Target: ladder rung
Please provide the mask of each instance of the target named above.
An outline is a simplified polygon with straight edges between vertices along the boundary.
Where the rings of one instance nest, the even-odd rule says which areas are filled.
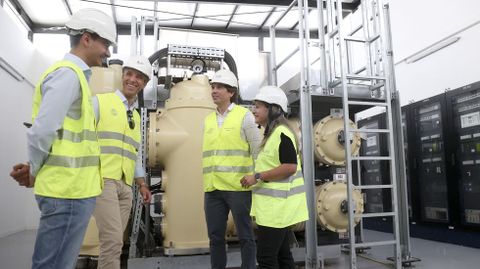
[[[386,78],[385,77],[375,76],[365,76],[352,74],[348,74],[346,75],[347,79],[365,80],[386,80]]]
[[[358,132],[363,133],[387,133],[391,130],[389,129],[349,129],[349,132],[354,132],[354,133]]]
[[[389,240],[387,241],[383,241],[371,242],[357,243],[353,246],[356,248],[363,247],[382,246],[391,245],[394,245],[398,242],[394,240]]]
[[[377,35],[369,39],[368,42],[371,42],[369,43],[376,41],[380,36],[380,34],[377,34]]]
[[[367,42],[365,40],[361,38],[357,38],[352,36],[347,36],[344,38],[346,41],[350,41],[363,43]]]
[[[381,212],[379,213],[366,213],[360,214],[361,217],[366,218],[381,217],[394,216],[397,214],[394,212]]]
[[[369,185],[355,186],[356,189],[388,189],[393,188],[393,185],[389,184],[390,185]]]
[[[374,85],[370,86],[370,90],[375,90],[385,86],[386,85],[382,82],[380,83],[378,83]]]
[[[348,104],[352,105],[356,105],[373,106],[388,106],[388,103],[384,102],[380,102],[362,101],[348,101]]]
[[[355,156],[350,158],[353,160],[391,160],[393,159],[389,156]]]
[[[338,32],[338,27],[336,27],[331,31],[333,32],[328,33],[328,36],[331,38],[337,34]]]

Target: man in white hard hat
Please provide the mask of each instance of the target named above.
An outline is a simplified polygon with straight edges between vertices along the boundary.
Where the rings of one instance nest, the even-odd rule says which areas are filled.
[[[133,200],[132,185],[134,180],[139,188],[139,192],[143,199],[144,203],[150,203],[151,194],[144,180],[145,173],[142,164],[142,157],[139,150],[141,143],[141,125],[139,113],[135,110],[134,106],[138,93],[144,89],[152,74],[152,67],[148,59],[142,56],[132,56],[123,64],[122,81],[122,89],[117,89],[116,92],[96,95],[93,99],[93,104],[98,124],[97,129],[101,152],[101,172],[104,182],[104,188],[102,193],[97,199],[94,215],[99,232],[100,250],[97,269],[120,269],[120,257],[123,245],[123,234],[128,222]]]
[[[252,113],[247,109],[236,104],[239,92],[237,78],[231,71],[225,70],[217,71],[211,81],[213,102],[217,105],[217,109],[206,117],[204,124],[203,151],[203,171],[205,198],[204,204],[208,233],[210,243],[211,269],[222,269],[226,267],[225,233],[228,214],[231,210],[240,243],[242,263],[241,268],[245,269],[256,268],[255,249],[255,244],[250,213],[252,195],[250,189],[242,187],[240,183],[241,178],[254,172],[253,158],[255,158],[261,141],[261,137]]]
[[[66,24],[67,31],[70,36],[71,49],[62,60],[51,66],[44,74],[35,88],[32,112],[33,125],[27,133],[29,163],[14,165],[11,175],[21,186],[33,187],[41,214],[32,260],[32,269],[70,269],[74,268],[88,222],[95,206],[96,196],[100,195],[102,188],[100,172],[100,151],[95,126],[95,120],[91,100],[91,92],[87,82],[91,74],[90,66],[100,66],[104,58],[109,57],[109,46],[115,43],[116,29],[113,19],[103,12],[93,9],[83,9],[74,14]]]

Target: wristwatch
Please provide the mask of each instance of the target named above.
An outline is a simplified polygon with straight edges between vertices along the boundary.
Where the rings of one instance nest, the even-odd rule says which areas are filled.
[[[261,178],[261,174],[260,173],[256,173],[255,172],[254,177],[257,181],[263,181]]]

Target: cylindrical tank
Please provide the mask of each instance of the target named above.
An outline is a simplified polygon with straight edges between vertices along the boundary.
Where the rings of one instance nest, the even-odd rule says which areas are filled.
[[[349,137],[351,148],[352,156],[358,155],[361,143],[361,139],[360,134],[356,132],[349,135],[346,135],[344,131],[343,117],[337,117],[330,115],[323,118],[314,125],[314,143],[315,141],[314,153],[317,161],[327,165],[345,166],[345,141],[346,141],[345,137]],[[356,125],[350,120],[349,121],[351,129],[357,129]]]
[[[122,79],[121,81],[122,71],[122,67],[123,61],[114,59],[109,61],[110,65],[108,68],[102,67],[92,67],[92,74],[89,83],[92,95],[95,95],[101,93],[113,92],[117,89],[121,89],[122,85]]]
[[[317,205],[316,209],[318,223],[323,227],[331,231],[343,233],[347,231],[348,225],[348,209],[347,184],[343,181],[332,181],[327,183],[326,183],[319,186],[316,191]],[[358,224],[360,220],[360,215],[364,210],[364,202],[360,190],[354,190],[353,195],[355,218],[355,223]]]
[[[317,224],[326,229],[337,233],[346,232],[348,227],[347,187],[345,181],[331,181],[315,187],[316,215]],[[360,190],[354,190],[353,194],[353,198],[355,206],[355,214],[358,215],[364,212],[364,202]],[[305,228],[305,221],[292,226],[294,231],[303,231]],[[358,216],[354,219],[357,225],[360,220]]]
[[[209,247],[203,204],[202,143],[204,118],[216,108],[211,97],[211,89],[208,77],[204,75],[195,75],[189,80],[178,83],[171,90],[170,97],[165,104],[165,108],[150,114],[150,123],[148,137],[148,145],[149,167],[160,165],[164,168],[164,174],[168,173],[168,184],[163,184],[162,188],[165,192],[162,198],[162,211],[164,215],[161,226],[164,240],[165,253],[169,255],[181,255],[207,252]]]

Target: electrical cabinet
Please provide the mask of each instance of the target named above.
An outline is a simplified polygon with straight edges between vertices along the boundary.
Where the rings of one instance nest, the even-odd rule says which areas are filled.
[[[411,174],[415,176],[418,184],[419,199],[420,207],[420,220],[428,222],[451,223],[451,214],[449,196],[449,192],[451,192],[447,170],[448,163],[447,158],[447,148],[445,147],[447,122],[445,94],[441,94],[410,105],[412,116],[409,130],[413,137],[408,144],[410,152],[413,156],[413,170]]]
[[[455,172],[454,176],[458,179],[458,194],[460,219],[462,224],[469,226],[480,226],[480,81],[447,93],[447,98],[449,105],[449,114],[452,124],[450,130],[452,138],[453,147],[452,158],[455,164]]]
[[[409,166],[412,165],[412,156],[410,156],[409,145],[409,133],[408,122],[410,122],[409,118],[410,114],[407,106],[402,108],[402,112],[401,119],[402,129],[404,144],[405,168],[405,173],[407,186],[408,212],[410,222],[415,222],[418,220],[420,209],[418,201],[417,203],[418,192],[418,188],[416,183],[416,178],[411,176],[412,168]]]

